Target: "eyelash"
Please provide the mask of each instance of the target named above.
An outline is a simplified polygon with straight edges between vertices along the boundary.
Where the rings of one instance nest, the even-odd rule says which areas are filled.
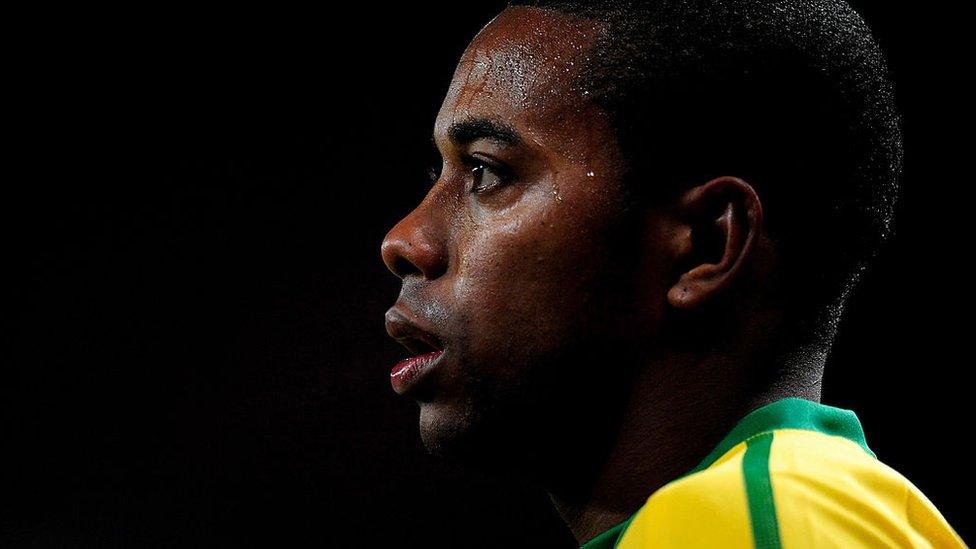
[[[511,171],[504,165],[493,163],[468,155],[461,155],[462,164],[468,172],[474,174],[479,170],[484,171],[488,171],[493,174],[498,179],[498,183],[483,190],[476,190],[476,186],[473,186],[471,192],[476,194],[486,192],[497,187],[503,186],[509,183],[512,176]],[[432,184],[438,180],[440,176],[439,170],[432,164],[428,169],[428,174],[429,183]]]

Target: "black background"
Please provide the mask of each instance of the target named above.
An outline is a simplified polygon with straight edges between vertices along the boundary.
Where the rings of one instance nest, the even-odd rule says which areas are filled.
[[[141,8],[26,13],[7,22],[17,31],[6,73],[13,142],[7,152],[18,175],[7,178],[4,210],[14,315],[7,334],[15,358],[6,365],[2,542],[9,547],[241,547],[424,546],[429,547],[576,546],[542,491],[439,465],[425,454],[417,433],[417,404],[397,397],[389,386],[389,369],[404,353],[385,333],[382,314],[395,300],[400,283],[381,263],[382,236],[422,198],[432,122],[464,45],[502,4],[444,9],[422,3],[390,7],[361,3],[331,13]],[[913,481],[967,540],[973,536],[964,498],[970,418],[966,377],[971,294],[959,256],[961,236],[970,234],[962,144],[954,141],[962,124],[961,50],[951,43],[953,14],[929,2],[927,10],[863,1],[857,4],[889,55],[905,122],[906,172],[894,239],[853,297],[826,375],[824,402],[856,410],[877,456]]]

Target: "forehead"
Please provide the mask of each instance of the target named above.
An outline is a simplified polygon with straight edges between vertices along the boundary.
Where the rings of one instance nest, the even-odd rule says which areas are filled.
[[[588,91],[578,78],[589,59],[591,48],[601,25],[596,21],[532,7],[519,6],[506,9],[493,19],[471,42],[460,59],[435,124],[435,135],[441,136],[454,121],[470,117],[492,117],[529,133],[557,124],[565,124],[566,119],[585,115]]]

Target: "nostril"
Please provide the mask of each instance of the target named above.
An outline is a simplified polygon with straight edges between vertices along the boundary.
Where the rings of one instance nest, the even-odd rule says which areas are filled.
[[[411,274],[418,275],[422,275],[420,269],[407,259],[402,257],[398,257],[393,262],[393,270],[401,278]]]

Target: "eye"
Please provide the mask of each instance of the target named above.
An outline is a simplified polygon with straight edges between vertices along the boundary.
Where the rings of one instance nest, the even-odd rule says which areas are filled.
[[[491,163],[481,159],[475,158],[470,158],[468,162],[473,180],[471,188],[471,192],[477,194],[481,194],[489,192],[508,183],[511,176],[510,172],[504,167],[500,165]]]

